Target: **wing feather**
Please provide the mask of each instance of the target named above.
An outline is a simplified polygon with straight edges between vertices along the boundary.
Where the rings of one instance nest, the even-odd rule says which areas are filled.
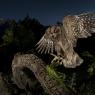
[[[45,53],[45,54],[48,53],[50,46],[49,40],[46,44]]]
[[[47,46],[47,44],[44,44],[42,49],[41,54],[45,51],[45,49]]]
[[[46,30],[45,34],[43,36],[36,45],[37,46],[36,50],[37,48],[38,52],[45,53],[45,54],[48,53],[53,53],[56,45],[57,45],[58,40],[60,37],[61,31],[60,27],[55,25],[55,26],[48,27]]]
[[[53,42],[51,40],[51,52],[52,54],[54,50],[53,49],[54,45],[53,47]]]
[[[79,33],[78,38],[86,38],[90,36],[91,36],[92,33],[95,33],[95,13],[82,13],[84,14],[77,15],[78,19],[78,27]]]

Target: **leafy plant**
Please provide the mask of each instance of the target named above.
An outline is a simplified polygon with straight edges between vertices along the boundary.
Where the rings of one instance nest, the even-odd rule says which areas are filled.
[[[4,43],[4,45],[8,45],[12,43],[14,38],[13,35],[13,31],[11,29],[7,29],[6,28],[5,33],[2,38]]]

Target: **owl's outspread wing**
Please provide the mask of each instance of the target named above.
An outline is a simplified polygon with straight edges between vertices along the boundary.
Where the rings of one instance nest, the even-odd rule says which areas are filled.
[[[64,16],[63,22],[63,26],[65,29],[66,34],[68,38],[71,42],[73,45],[74,46],[75,46],[78,38],[86,38],[90,36],[91,36],[92,33],[95,33],[95,13],[82,13],[84,14],[76,15],[69,15],[65,17]]]
[[[65,67],[72,68],[76,68],[74,67],[81,65],[79,64],[83,63],[83,61],[79,56],[74,50],[73,48],[76,46],[77,40],[79,38],[86,38],[90,36],[91,36],[92,33],[95,33],[95,13],[82,13],[84,14],[76,15],[69,15],[65,17],[64,18],[62,24],[63,25],[58,25],[52,26],[47,29],[45,33],[41,39],[37,44],[38,45],[37,49],[39,49],[39,52],[44,53],[42,52],[49,53],[53,53],[54,49],[57,53],[57,57],[59,55],[61,55],[62,59],[63,59],[62,61]]]
[[[90,36],[91,36],[92,33],[95,33],[95,13],[83,13],[85,14],[81,14],[77,16],[78,18],[78,29],[79,33],[78,34],[78,38],[84,38]]]
[[[56,26],[52,26],[47,28],[45,33],[38,43],[36,44],[38,47],[37,46],[38,52],[45,53],[53,53],[55,49],[57,52],[58,50],[58,42],[60,41],[61,35],[61,31],[60,27],[55,25]]]

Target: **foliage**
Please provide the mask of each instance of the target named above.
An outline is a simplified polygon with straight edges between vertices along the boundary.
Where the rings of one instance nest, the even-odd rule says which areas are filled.
[[[92,55],[87,51],[83,53],[83,56],[87,58],[86,59],[89,61],[90,64],[88,64],[88,68],[87,71],[89,74],[89,76],[93,76],[95,71],[95,56]]]
[[[2,38],[3,39],[3,43],[4,45],[8,45],[12,43],[13,41],[13,31],[11,29],[7,29],[6,28],[5,33]]]
[[[64,76],[60,75],[62,74],[58,72],[54,69],[56,68],[54,68],[50,65],[51,66],[47,65],[46,67],[48,74],[56,80],[59,82],[57,83],[64,84]]]

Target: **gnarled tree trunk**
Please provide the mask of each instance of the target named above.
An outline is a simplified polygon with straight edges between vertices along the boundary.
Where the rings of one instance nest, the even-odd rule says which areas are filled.
[[[12,69],[13,77],[15,82],[18,86],[19,88],[24,89],[25,89],[28,82],[31,86],[31,80],[29,80],[29,77],[28,79],[22,70],[25,66],[26,67],[32,71],[37,79],[40,83],[44,90],[47,91],[48,94],[53,95],[71,95],[71,93],[67,91],[66,90],[66,89],[57,83],[57,81],[50,77],[48,73],[47,72],[46,68],[43,61],[35,55],[33,54],[26,54],[20,55],[22,54],[16,54],[14,57],[13,61],[12,62]]]

